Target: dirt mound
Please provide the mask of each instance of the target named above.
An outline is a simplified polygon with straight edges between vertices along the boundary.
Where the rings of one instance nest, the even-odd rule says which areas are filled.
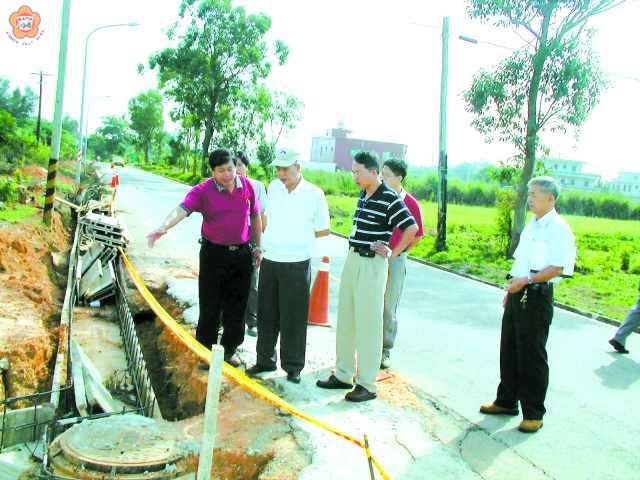
[[[0,226],[0,315],[3,334],[0,338],[0,357],[9,359],[8,382],[6,396],[23,396],[45,390],[48,386],[51,360],[54,354],[58,332],[55,324],[50,326],[51,317],[60,310],[63,297],[62,285],[56,285],[52,277],[63,283],[64,275],[55,271],[51,253],[64,251],[69,243],[59,215],[55,214],[51,231],[41,224],[27,223]]]
[[[46,181],[48,173],[47,169],[37,165],[26,165],[19,168],[19,171],[25,176],[31,178],[31,183],[41,183]],[[56,181],[63,184],[74,184],[74,179],[62,174],[61,173],[59,168],[56,177]],[[64,166],[68,168],[75,168],[75,165],[71,162],[61,162],[59,165],[60,167]]]
[[[47,170],[41,166],[35,165],[27,165],[20,168],[19,170],[24,176],[31,177],[32,181],[37,181],[46,180],[47,176]]]

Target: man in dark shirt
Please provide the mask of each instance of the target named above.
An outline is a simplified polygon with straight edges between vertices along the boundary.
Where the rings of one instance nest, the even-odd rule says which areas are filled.
[[[380,168],[375,156],[366,152],[360,152],[354,158],[352,169],[354,179],[362,189],[354,217],[352,230],[349,239],[349,251],[341,277],[336,340],[336,373],[325,380],[318,380],[317,387],[333,389],[350,389],[358,368],[355,388],[344,397],[349,401],[360,402],[377,398],[375,381],[381,361],[383,329],[383,309],[389,258],[399,255],[409,246],[418,229],[412,216],[396,192],[380,181]],[[388,243],[395,226],[403,232],[399,242],[393,249],[389,248]]]

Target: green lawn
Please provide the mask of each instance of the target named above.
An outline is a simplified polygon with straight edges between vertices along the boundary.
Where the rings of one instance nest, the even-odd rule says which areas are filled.
[[[561,281],[556,293],[556,300],[579,308],[621,321],[637,297],[637,289],[640,271],[640,222],[573,216],[563,216],[571,226],[577,239],[578,253],[575,278]],[[426,231],[425,239],[411,252],[415,256],[496,283],[502,283],[511,262],[503,258],[504,247],[498,239],[496,224],[497,211],[493,208],[452,205],[448,205],[447,251],[438,253],[434,251],[437,204],[421,201]],[[355,197],[327,195],[332,217],[332,229],[347,235],[351,227],[351,217],[355,209]]]
[[[640,277],[640,222],[565,215],[565,219],[569,222],[577,239],[578,249],[576,272],[573,278],[561,282],[556,292],[556,301],[621,321],[637,297],[637,288]],[[412,252],[413,256],[501,285],[511,264],[504,256],[505,246],[498,236],[496,224],[497,210],[492,208],[449,204],[448,209],[447,250],[443,252],[434,252],[437,209],[436,203],[421,201],[426,231],[426,236]],[[334,188],[326,189],[331,214],[332,230],[347,235],[351,228],[351,218],[355,208],[356,198],[351,196],[333,194],[337,192],[354,193],[352,182],[343,184],[332,178]],[[192,184],[199,179],[174,167],[146,164],[137,167],[187,183]],[[324,186],[322,174],[306,174]]]
[[[0,210],[0,221],[5,221],[11,223],[15,223],[31,217],[39,210],[32,206],[17,204],[17,205],[8,207],[4,210]]]

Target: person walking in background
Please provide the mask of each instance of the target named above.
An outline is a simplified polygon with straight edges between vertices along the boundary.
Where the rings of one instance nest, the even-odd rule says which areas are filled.
[[[626,339],[633,331],[640,327],[640,294],[635,304],[628,313],[623,322],[616,332],[613,338],[609,339],[609,344],[613,346],[615,350],[619,353],[627,354],[629,351],[626,347]],[[640,282],[638,288],[640,292]]]
[[[278,178],[272,181],[268,187],[269,209],[268,213],[269,219],[263,238],[264,254],[258,288],[258,314],[257,363],[246,371],[250,375],[276,370],[277,358],[275,348],[279,335],[280,339],[280,360],[282,368],[287,372],[287,380],[294,383],[300,383],[300,373],[305,364],[307,327],[311,278],[310,261],[316,239],[330,234],[329,211],[323,190],[303,179],[298,154],[286,149],[279,149],[272,164],[276,167]]]
[[[224,348],[224,360],[234,367],[240,366],[241,361],[236,352],[237,347],[244,342],[244,319],[253,265],[260,266],[262,228],[260,216],[260,207],[253,188],[248,179],[237,175],[234,159],[228,149],[217,149],[210,154],[209,161],[212,177],[192,188],[181,203],[169,214],[160,227],[147,235],[149,246],[152,247],[159,238],[193,212],[200,212],[202,216],[200,259],[198,288],[199,292],[199,319],[196,332],[196,339],[207,348],[218,342],[219,323],[221,316],[224,329],[220,343]],[[252,237],[257,247],[252,250],[249,244]]]
[[[266,213],[267,207],[267,197],[266,190],[262,182],[248,177],[248,172],[249,160],[243,152],[237,151],[235,157],[236,169],[238,175],[247,177],[254,189],[260,206],[260,214],[262,226],[263,233],[267,225],[267,217]],[[253,271],[251,279],[251,283],[245,315],[245,322],[247,329],[247,334],[255,337],[257,334],[257,315],[259,267],[255,267]]]
[[[406,273],[406,264],[408,253],[421,239],[424,235],[424,231],[420,206],[417,199],[403,189],[403,184],[407,176],[407,165],[405,161],[397,159],[391,159],[383,162],[382,176],[387,185],[395,191],[408,209],[417,224],[418,230],[414,238],[404,251],[389,260],[389,268],[386,288],[384,298],[383,325],[383,343],[382,358],[380,366],[385,369],[390,367],[390,352],[394,345],[397,333],[398,324],[397,317],[397,310],[403,290]],[[402,237],[402,231],[395,226],[388,246],[392,249],[396,247]]]
[[[387,282],[388,260],[401,254],[411,243],[418,229],[411,214],[397,194],[380,180],[380,169],[377,159],[369,152],[360,152],[355,156],[352,166],[353,178],[362,189],[354,216],[352,229],[349,239],[349,250],[340,281],[336,342],[336,371],[326,380],[317,380],[317,387],[329,389],[350,389],[358,368],[355,388],[344,397],[347,401],[360,402],[376,399],[376,377],[380,366],[382,351],[384,294]],[[395,226],[403,232],[397,245],[392,249],[387,246]]]
[[[528,184],[528,204],[535,217],[526,225],[520,236],[504,297],[500,350],[500,380],[495,401],[480,407],[480,413],[499,415],[518,415],[518,401],[522,407],[523,419],[518,428],[521,432],[534,433],[543,426],[543,416],[547,412],[544,404],[549,381],[546,345],[553,314],[553,296],[554,284],[560,280],[560,276],[569,276],[573,274],[576,256],[575,238],[569,226],[554,209],[561,189],[553,177],[542,176],[531,179]]]

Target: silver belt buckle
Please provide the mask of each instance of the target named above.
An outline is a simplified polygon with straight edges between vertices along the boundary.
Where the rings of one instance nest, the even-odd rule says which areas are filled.
[[[236,251],[240,249],[240,247],[236,245],[229,245],[228,247],[229,251]]]

